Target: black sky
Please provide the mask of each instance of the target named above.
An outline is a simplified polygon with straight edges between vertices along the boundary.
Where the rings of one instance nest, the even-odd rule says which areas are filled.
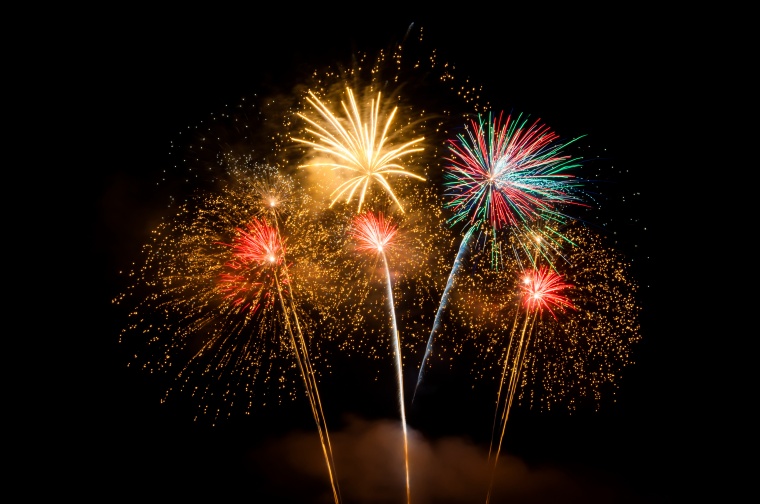
[[[509,422],[503,468],[512,493],[491,502],[680,503],[690,490],[696,465],[687,437],[700,413],[690,405],[681,353],[687,335],[677,330],[663,276],[670,259],[660,245],[669,231],[660,218],[669,193],[660,183],[670,161],[659,153],[668,135],[653,118],[662,113],[663,95],[674,95],[678,87],[662,28],[656,23],[642,24],[640,14],[545,12],[541,6],[521,12],[464,12],[461,7],[444,13],[414,15],[401,9],[373,14],[373,6],[349,13],[275,15],[263,11],[257,16],[197,12],[175,18],[127,15],[128,24],[94,26],[91,44],[102,43],[107,50],[91,61],[95,74],[86,94],[100,170],[94,173],[92,287],[86,300],[88,329],[66,348],[76,356],[66,363],[73,377],[61,409],[48,413],[71,427],[61,431],[67,450],[84,454],[74,462],[61,462],[71,494],[110,499],[115,496],[202,498],[215,502],[238,495],[250,502],[330,502],[310,411],[298,404],[263,413],[260,418],[211,427],[193,421],[189,408],[161,406],[159,384],[125,368],[123,350],[116,342],[122,321],[110,301],[125,285],[120,271],[130,270],[163,202],[153,184],[169,162],[168,147],[179,131],[268,85],[286,85],[305,69],[347,61],[355,50],[374,52],[401,37],[411,23],[425,28],[428,37],[457,67],[457,75],[469,75],[499,102],[585,134],[608,153],[620,176],[616,190],[621,196],[613,206],[622,250],[633,258],[640,289],[642,342],[636,349],[636,364],[625,372],[617,401],[597,414],[572,415],[517,410]],[[422,430],[413,433],[427,463],[412,468],[425,483],[419,502],[483,502],[483,475],[472,469],[482,460],[483,434],[489,427],[484,398],[472,393],[459,376],[440,381],[439,395],[417,419]],[[328,398],[338,409],[351,402],[334,435],[345,477],[346,502],[385,504],[405,501],[388,482],[398,476],[383,455],[394,435],[394,410],[384,410],[396,394],[378,396]]]

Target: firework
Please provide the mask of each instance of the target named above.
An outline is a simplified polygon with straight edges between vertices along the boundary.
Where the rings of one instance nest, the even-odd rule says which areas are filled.
[[[537,120],[528,126],[528,118],[506,116],[501,113],[496,118],[480,116],[471,120],[466,135],[462,134],[450,142],[449,169],[447,173],[447,194],[451,200],[445,205],[454,212],[451,223],[466,221],[470,226],[482,220],[495,229],[548,218],[563,219],[563,215],[557,209],[558,204],[578,203],[572,191],[576,185],[575,177],[567,171],[578,166],[577,160],[561,153],[571,142],[556,142],[559,136]]]
[[[397,232],[397,227],[385,219],[382,213],[375,214],[368,212],[355,217],[352,224],[351,234],[357,243],[357,251],[362,252],[375,252],[381,257],[385,272],[389,311],[391,316],[392,335],[395,359],[396,361],[400,411],[404,436],[404,455],[406,474],[407,501],[410,502],[409,465],[408,458],[408,439],[404,398],[402,364],[400,339],[396,319],[391,276],[385,251],[391,244],[393,239]]]
[[[556,315],[552,307],[563,310],[568,309],[574,309],[573,305],[563,293],[570,286],[564,282],[562,276],[545,266],[542,266],[538,269],[529,271],[524,274],[521,287],[523,302],[526,309],[530,312],[541,312],[544,310],[548,310],[556,320]]]
[[[567,240],[560,234],[543,234],[546,227],[534,225],[545,222],[564,223],[567,219],[561,208],[568,204],[582,204],[575,193],[580,183],[568,171],[579,166],[578,160],[562,153],[563,149],[573,142],[558,142],[558,135],[537,120],[531,124],[519,114],[515,119],[500,113],[495,119],[490,113],[487,118],[481,115],[470,121],[467,135],[460,134],[448,143],[451,155],[444,175],[447,200],[445,207],[454,212],[448,221],[451,226],[463,223],[465,231],[433,324],[418,375],[417,386],[421,383],[442,312],[448,303],[450,289],[454,282],[456,274],[473,238],[479,236],[490,237],[492,267],[504,261],[497,232],[507,227],[518,238],[515,253],[520,256],[520,250],[533,250],[536,243],[553,244]],[[533,262],[536,256],[530,253],[529,257]]]
[[[302,82],[306,104],[295,109],[296,125],[305,124],[308,128],[290,136],[294,143],[292,160],[309,181],[305,188],[313,200],[327,199],[329,210],[322,213],[307,233],[313,244],[311,260],[294,265],[308,282],[309,304],[319,312],[323,331],[338,337],[340,354],[384,360],[388,343],[386,334],[376,328],[384,326],[382,303],[370,287],[375,274],[345,243],[352,216],[366,209],[392,216],[404,240],[398,240],[385,256],[394,266],[394,285],[411,301],[397,313],[406,355],[419,353],[429,332],[430,315],[435,309],[449,266],[443,252],[454,247],[452,233],[445,223],[438,187],[439,166],[449,133],[451,115],[460,113],[459,108],[478,109],[479,90],[468,81],[463,86],[453,72],[454,66],[442,59],[437,49],[426,47],[420,30],[417,41],[405,36],[403,42],[375,54],[355,53],[351,67],[329,67],[315,71],[310,80]],[[382,163],[399,164],[404,172],[385,175]],[[337,205],[341,198],[347,202],[358,200],[357,205]]]
[[[120,339],[135,355],[133,365],[172,379],[163,401],[190,395],[201,417],[217,421],[232,414],[306,395],[316,422],[336,501],[340,499],[313,358],[333,374],[332,351],[339,351],[343,362],[361,354],[384,364],[392,347],[404,438],[407,501],[411,494],[402,355],[422,356],[417,382],[419,386],[436,340],[436,352],[452,362],[471,348],[478,354],[472,369],[475,379],[499,382],[491,444],[495,471],[510,409],[520,403],[550,409],[565,405],[570,411],[615,391],[620,369],[630,363],[630,346],[639,339],[635,288],[623,259],[565,213],[568,207],[581,206],[581,181],[571,173],[581,161],[563,153],[577,138],[565,143],[545,126],[526,117],[484,114],[478,88],[457,87],[450,64],[440,61],[437,52],[414,56],[406,39],[372,63],[366,54],[355,54],[355,66],[345,71],[326,69],[299,83],[299,92],[268,101],[262,110],[246,103],[210,118],[183,156],[189,173],[167,178],[170,183],[215,185],[212,190],[171,201],[174,214],[156,228],[144,250],[144,264],[132,274],[133,284],[117,303],[138,299]],[[459,99],[479,116],[460,129]],[[517,284],[525,271],[530,273],[527,283]]]
[[[226,263],[226,270],[220,274],[218,288],[224,297],[231,300],[233,306],[254,311],[263,303],[271,304],[273,300],[272,291],[281,288],[281,283],[276,276],[276,267],[282,264],[285,250],[276,229],[270,226],[261,220],[255,218],[248,224],[247,229],[237,229],[238,234],[235,238],[233,245],[226,245],[232,249],[232,259]]]
[[[347,179],[339,184],[331,194],[331,207],[343,196],[348,204],[355,195],[359,197],[357,212],[361,212],[370,184],[377,183],[387,194],[403,213],[403,208],[387,179],[390,175],[409,177],[424,181],[425,178],[408,171],[399,163],[401,158],[424,149],[417,146],[425,138],[417,138],[397,145],[391,141],[390,134],[397,108],[390,111],[383,127],[379,125],[380,116],[381,92],[371,101],[363,116],[351,89],[346,88],[350,107],[341,102],[346,118],[338,118],[311,90],[306,100],[322,117],[323,121],[314,120],[302,113],[297,114],[314,128],[304,130],[316,137],[317,141],[313,141],[294,138],[294,141],[302,143],[313,148],[315,155],[322,154],[327,156],[326,161],[316,160],[300,166],[305,167],[327,168],[348,173]]]
[[[561,232],[574,244],[567,246],[555,269],[561,269],[565,282],[572,285],[572,303],[577,309],[557,317],[545,316],[535,325],[532,351],[526,355],[520,380],[523,385],[515,399],[529,407],[544,410],[565,409],[572,412],[581,409],[599,410],[606,399],[615,398],[621,371],[632,364],[632,349],[640,339],[638,319],[641,309],[636,300],[638,285],[631,272],[631,265],[622,254],[610,246],[605,236],[579,222],[569,222]],[[458,355],[468,354],[468,360],[478,363],[469,370],[476,381],[490,381],[502,367],[500,349],[505,346],[505,335],[511,334],[513,321],[520,308],[520,290],[512,287],[526,268],[514,258],[510,258],[499,271],[485,267],[491,259],[485,249],[473,254],[472,263],[483,265],[473,274],[461,276],[450,305],[451,324],[469,327],[469,332],[461,338],[455,349]]]
[[[257,218],[265,216],[269,207],[261,201],[255,189],[258,180],[276,173],[273,168],[237,160],[227,182],[217,191],[198,191],[158,225],[151,233],[151,240],[143,246],[143,262],[130,274],[133,285],[115,301],[120,304],[135,303],[120,339],[125,346],[134,349],[135,359],[131,364],[152,373],[175,375],[163,400],[188,393],[201,408],[202,417],[211,417],[214,424],[222,416],[229,416],[238,408],[248,413],[253,405],[250,396],[260,397],[262,405],[295,397],[297,388],[290,385],[296,380],[278,380],[279,376],[292,376],[295,371],[285,333],[285,321],[277,305],[271,269],[261,267],[246,273],[231,251],[238,229]],[[291,209],[288,220],[298,217],[298,209]],[[221,383],[227,384],[221,391],[214,393]]]
[[[508,341],[502,376],[497,394],[496,411],[494,418],[494,430],[498,421],[500,428],[498,442],[494,443],[493,434],[489,451],[489,461],[494,445],[496,449],[494,456],[492,476],[485,503],[490,501],[492,487],[508,419],[519,378],[530,342],[535,321],[540,318],[544,310],[549,311],[556,321],[557,317],[555,311],[575,310],[573,304],[567,297],[565,291],[571,287],[560,274],[543,265],[542,267],[522,272],[520,289],[524,311],[522,329],[516,334],[519,316],[515,317]],[[502,391],[506,385],[505,395],[502,400]]]
[[[388,348],[382,318],[384,299],[380,299],[371,287],[377,273],[352,249],[349,230],[353,217],[366,210],[391,215],[403,238],[384,254],[394,266],[394,284],[412,300],[411,305],[397,314],[407,352],[420,351],[414,341],[425,337],[424,319],[440,290],[441,271],[447,267],[439,252],[450,247],[450,234],[445,225],[440,198],[434,186],[422,184],[440,161],[437,150],[445,144],[445,116],[415,110],[423,101],[410,103],[404,92],[421,87],[441,87],[452,93],[453,79],[446,66],[431,58],[430,65],[440,65],[441,77],[431,80],[433,73],[416,59],[404,69],[407,57],[397,46],[392,53],[381,52],[374,63],[367,54],[357,54],[356,66],[347,71],[328,70],[314,75],[313,82],[304,82],[306,111],[300,107],[294,115],[306,129],[294,136],[293,160],[306,182],[305,189],[313,200],[327,199],[326,206],[310,224],[307,234],[313,245],[310,260],[294,266],[308,282],[309,304],[319,312],[323,331],[341,339],[338,349],[343,356],[360,354],[383,360]],[[355,205],[338,205],[339,200]],[[402,83],[393,89],[388,83]],[[343,114],[334,112],[341,107]]]
[[[295,397],[298,389],[289,387],[300,375],[318,430],[336,503],[339,497],[331,446],[317,386],[317,377],[310,358],[312,347],[304,336],[304,329],[313,328],[313,322],[299,313],[285,256],[286,246],[276,222],[284,220],[288,228],[307,214],[295,206],[286,207],[295,184],[275,168],[240,160],[230,166],[228,184],[215,193],[199,192],[195,198],[181,206],[179,212],[156,228],[153,241],[144,248],[145,262],[132,289],[145,295],[130,316],[133,321],[122,333],[122,340],[126,345],[141,337],[147,338],[148,359],[139,352],[136,363],[148,371],[174,374],[176,381],[168,388],[164,402],[174,393],[189,393],[204,414],[211,414],[215,423],[226,405],[231,410],[238,402],[248,414],[255,395],[264,394],[263,406],[273,388],[279,387],[278,401],[285,396]],[[226,387],[220,400],[215,400],[215,393],[223,383]],[[296,240],[292,250],[296,258],[301,248]],[[127,301],[129,294],[116,299],[119,303]],[[199,386],[202,377],[206,386]]]

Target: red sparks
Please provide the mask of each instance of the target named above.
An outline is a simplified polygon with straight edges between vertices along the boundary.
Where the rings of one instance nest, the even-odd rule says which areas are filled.
[[[523,295],[523,303],[528,310],[543,310],[545,307],[556,319],[556,315],[552,308],[564,311],[566,309],[576,309],[572,302],[562,293],[565,289],[573,287],[569,284],[564,282],[562,276],[554,271],[546,267],[543,267],[538,270],[527,271],[523,277],[523,283],[521,287]]]
[[[254,262],[260,264],[264,263],[279,264],[282,262],[284,254],[284,247],[280,240],[277,230],[261,220],[254,218],[245,230],[238,228],[238,235],[235,239],[232,245],[234,260],[244,263]]]
[[[447,195],[453,198],[445,205],[457,212],[454,221],[487,222],[496,229],[535,220],[547,213],[557,218],[564,218],[559,209],[560,204],[581,204],[572,192],[577,184],[573,175],[565,171],[578,165],[569,155],[561,154],[562,149],[570,143],[557,143],[559,136],[537,120],[529,126],[526,119],[505,117],[501,113],[496,117],[472,119],[466,134],[449,141],[449,147],[453,156],[445,174]]]
[[[273,303],[272,288],[276,286],[276,279],[273,275],[272,267],[281,264],[284,258],[284,246],[276,229],[270,226],[261,220],[254,218],[245,229],[237,228],[238,233],[232,244],[224,244],[232,248],[232,259],[225,264],[226,271],[219,276],[219,291],[235,305],[255,311],[262,305],[269,305]],[[287,283],[285,278],[282,283]]]
[[[354,217],[350,233],[357,242],[357,247],[359,251],[371,251],[382,252],[391,242],[397,232],[397,227],[385,220],[382,213],[375,214],[371,212],[366,212]]]

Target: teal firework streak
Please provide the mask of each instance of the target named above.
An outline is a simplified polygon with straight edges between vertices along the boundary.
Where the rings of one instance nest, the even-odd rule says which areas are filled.
[[[494,260],[497,264],[497,231],[507,228],[523,235],[532,244],[535,240],[537,223],[548,222],[561,225],[568,219],[563,208],[568,205],[584,205],[579,196],[582,182],[570,171],[580,166],[580,159],[563,153],[564,149],[582,137],[562,142],[557,134],[537,120],[531,124],[520,114],[515,117],[501,113],[496,117],[479,115],[470,121],[465,133],[449,141],[450,158],[444,174],[446,203],[444,207],[454,212],[448,223],[452,226],[462,223],[468,228],[485,228],[493,238]],[[549,243],[558,239],[555,232]]]

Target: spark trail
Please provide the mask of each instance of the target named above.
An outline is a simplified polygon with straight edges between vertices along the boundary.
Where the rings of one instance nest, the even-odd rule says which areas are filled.
[[[388,299],[388,304],[392,325],[392,338],[396,363],[399,397],[399,404],[404,440],[404,457],[406,473],[406,482],[407,502],[411,502],[409,472],[408,439],[403,383],[403,376],[400,339],[396,319],[391,276],[385,253],[385,249],[391,245],[393,239],[397,232],[397,228],[384,218],[382,213],[375,214],[370,211],[355,217],[352,224],[351,232],[357,244],[357,250],[361,252],[376,252],[381,256],[384,266]]]
[[[302,377],[306,393],[316,425],[331,484],[335,504],[340,504],[340,495],[331,445],[314,371],[311,364],[308,350],[296,312],[292,287],[285,292],[289,295],[290,306],[285,302],[282,283],[291,284],[285,262],[285,245],[280,234],[276,216],[277,198],[269,197],[268,201],[276,226],[271,226],[263,220],[254,218],[248,225],[247,229],[238,229],[238,234],[231,245],[233,260],[227,264],[238,273],[234,274],[224,274],[221,279],[228,297],[236,298],[234,304],[254,310],[258,307],[248,304],[245,300],[244,291],[252,285],[256,286],[258,282],[251,282],[245,277],[246,270],[263,266],[271,268],[271,273],[283,314],[286,331],[289,335],[293,354]],[[279,281],[277,266],[283,270],[284,282]],[[293,325],[297,328],[294,334]]]
[[[440,301],[435,317],[433,325],[422,360],[415,388],[412,399],[413,404],[417,390],[422,380],[425,364],[432,350],[434,335],[440,323],[441,316],[448,302],[449,293],[453,285],[457,273],[462,261],[463,256],[467,249],[469,241],[475,228],[470,228],[465,234],[460,245],[458,252],[450,273]]]
[[[496,470],[510,411],[532,335],[534,325],[544,309],[550,312],[556,321],[557,316],[554,310],[576,310],[575,306],[562,292],[572,286],[566,283],[561,275],[543,265],[539,268],[524,272],[521,286],[524,320],[519,339],[515,341],[515,331],[520,311],[516,312],[515,320],[508,342],[501,382],[497,393],[496,410],[494,420],[494,428],[499,418],[500,433],[498,441],[495,445],[495,454],[493,458],[492,473],[486,498],[486,504],[490,501]],[[488,456],[490,461],[494,443],[493,432]],[[506,393],[502,403],[501,393],[506,383]],[[509,380],[505,381],[509,370]]]
[[[336,504],[340,504],[340,492],[337,479],[333,453],[315,374],[309,356],[309,352],[297,314],[293,288],[289,290],[291,303],[293,304],[292,315],[298,337],[297,345],[286,315],[286,322],[291,335],[294,353],[299,364],[304,381],[313,416],[317,426],[324,457],[326,462],[331,483],[333,494]],[[278,214],[280,201],[276,190],[271,190],[266,184],[261,192],[262,198],[268,201],[278,238],[282,242],[279,226]],[[287,264],[283,264],[283,272],[286,284],[292,284]],[[278,291],[284,312],[287,313],[281,290],[278,282]]]

